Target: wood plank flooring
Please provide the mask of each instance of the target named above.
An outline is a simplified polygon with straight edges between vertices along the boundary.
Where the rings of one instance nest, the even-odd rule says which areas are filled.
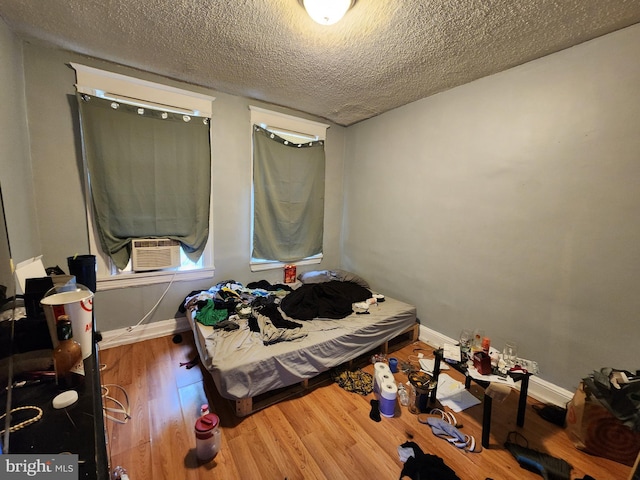
[[[509,431],[517,430],[528,439],[530,447],[568,461],[573,467],[571,479],[581,478],[588,474],[598,480],[627,480],[631,467],[578,451],[569,440],[564,430],[541,419],[533,409],[534,400],[529,400],[524,428],[516,427],[517,393],[513,391],[502,404],[494,402],[490,448],[478,453],[466,453],[437,437],[406,408],[398,406],[395,417],[376,422],[369,418],[371,395],[364,397],[344,390],[334,383],[318,387],[301,396],[293,397],[243,418],[236,417],[229,402],[218,394],[209,375],[198,366],[189,369],[179,364],[193,359],[197,354],[191,333],[185,332],[181,343],[174,343],[169,336],[100,351],[100,362],[105,365],[102,374],[102,385],[116,384],[126,389],[133,417],[124,425],[107,420],[108,450],[112,468],[118,465],[125,467],[131,480],[166,479],[282,480],[313,479],[323,480],[398,479],[403,466],[396,447],[411,438],[424,452],[440,456],[462,480],[509,479],[528,480],[541,479],[541,475],[522,469],[503,445]],[[221,420],[222,444],[220,453],[210,462],[202,464],[196,460],[193,428],[201,403],[208,403]],[[473,435],[480,443],[482,406],[478,405],[456,415],[465,434]],[[432,356],[432,348],[421,342],[416,342],[393,353],[401,361],[417,361],[416,354],[423,353],[427,358]],[[123,394],[115,387],[108,387],[111,396],[123,400]],[[480,399],[484,393],[476,385],[470,391]],[[447,371],[451,376],[462,381],[462,376],[453,371]],[[395,379],[406,382],[406,376],[398,372]],[[372,374],[373,366],[367,365],[362,368]]]

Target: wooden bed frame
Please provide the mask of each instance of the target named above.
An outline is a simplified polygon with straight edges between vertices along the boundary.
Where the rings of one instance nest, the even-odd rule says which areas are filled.
[[[233,404],[236,416],[241,417],[247,416],[257,411],[279,402],[283,400],[297,395],[301,395],[317,387],[331,382],[331,377],[330,372],[325,372],[321,374],[292,385],[268,392],[262,394],[257,396],[238,400],[230,400]],[[368,362],[371,355],[378,352],[385,354],[397,350],[418,340],[419,332],[419,323],[416,322],[410,327],[400,333],[395,337],[374,348],[368,352],[348,361],[344,364],[350,369]]]

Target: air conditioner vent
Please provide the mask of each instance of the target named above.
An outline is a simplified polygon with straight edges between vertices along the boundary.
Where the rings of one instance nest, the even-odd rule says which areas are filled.
[[[135,271],[146,271],[172,268],[180,266],[180,242],[171,239],[161,238],[140,238],[132,240],[132,269]]]

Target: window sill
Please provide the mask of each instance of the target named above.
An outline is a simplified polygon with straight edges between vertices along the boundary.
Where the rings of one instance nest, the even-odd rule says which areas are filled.
[[[250,267],[251,271],[263,271],[267,270],[280,269],[284,268],[284,266],[290,264],[283,262],[264,262],[254,261],[250,263]],[[318,256],[290,263],[297,266],[306,265],[317,264],[321,263],[323,256],[320,254]]]
[[[131,287],[151,285],[155,284],[168,283],[172,281],[192,281],[197,280],[210,279],[214,277],[215,267],[204,268],[184,271],[159,271],[139,273],[123,273],[116,276],[97,279],[97,291],[103,291]]]

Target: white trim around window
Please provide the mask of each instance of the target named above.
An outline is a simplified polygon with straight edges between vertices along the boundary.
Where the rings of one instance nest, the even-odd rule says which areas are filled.
[[[329,125],[269,110],[254,106],[249,106],[251,113],[251,126],[250,130],[252,133],[252,125],[259,125],[268,130],[272,128],[281,129],[304,134],[314,136],[319,140],[326,140],[326,130],[331,126]]]
[[[212,103],[216,97],[209,96],[98,69],[79,64],[70,63],[76,72],[76,88],[79,93],[84,93],[124,103],[128,103],[158,110],[163,110],[210,118],[212,114]],[[85,195],[90,253],[96,256],[97,270],[97,291],[179,281],[190,281],[213,278],[215,269],[213,255],[213,208],[210,208],[209,227],[209,236],[203,256],[203,267],[189,270],[171,270],[148,272],[118,272],[113,265],[111,259],[102,251],[93,219],[92,204],[85,164]],[[209,203],[213,206],[213,191]]]
[[[317,140],[321,140],[326,141],[326,131],[330,125],[285,114],[250,105],[250,109],[251,119],[249,131],[252,139],[253,133],[253,125],[258,125],[268,130],[283,130],[293,134],[297,134],[305,136],[313,137]],[[251,271],[262,271],[283,268],[286,264],[283,262],[261,260],[250,258],[250,267]],[[294,262],[297,265],[304,265],[317,264],[321,262],[323,257],[322,253]],[[250,236],[250,253],[253,249],[253,180],[251,182],[251,213],[250,223],[251,229]],[[253,140],[251,141],[251,179],[253,179]]]
[[[216,99],[214,97],[184,90],[177,88],[98,69],[75,63],[69,63],[76,72],[76,88],[79,93],[84,93],[129,104],[138,105],[139,102],[143,102],[142,106],[159,110],[164,110],[210,118],[212,114],[212,102]]]

